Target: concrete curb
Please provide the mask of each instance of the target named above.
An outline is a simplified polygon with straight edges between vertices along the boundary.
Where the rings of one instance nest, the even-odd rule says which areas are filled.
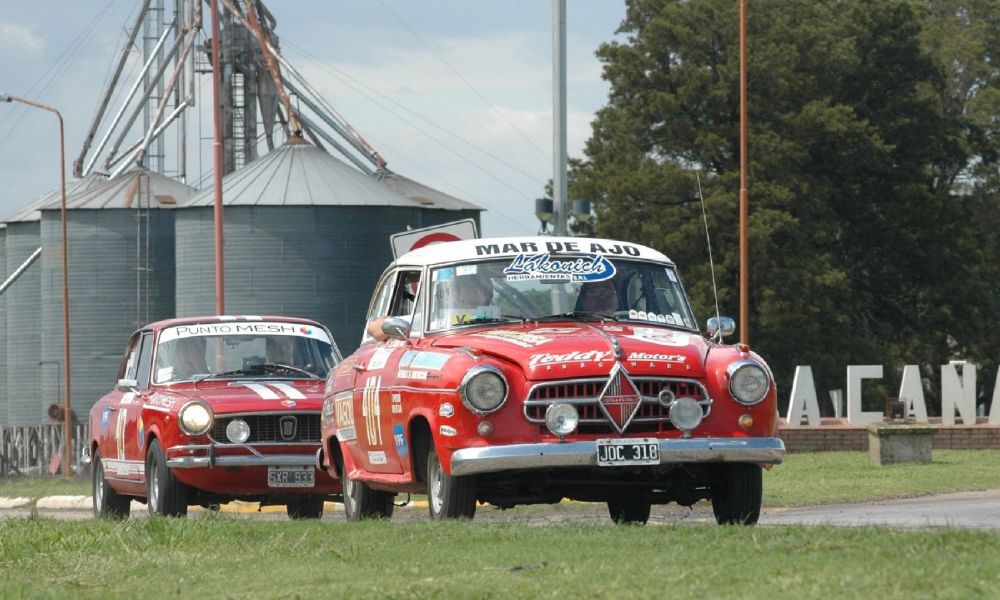
[[[30,499],[22,497],[10,498],[2,497],[4,498],[0,498],[0,509],[11,509],[23,507],[30,503]]]
[[[92,506],[92,497],[79,495],[56,495],[39,498],[35,504],[35,508],[49,510],[90,510]],[[228,513],[249,514],[258,512],[265,513],[284,513],[286,509],[282,506],[261,506],[253,502],[234,501],[220,506],[220,512]],[[15,498],[0,497],[0,509],[12,509],[28,507],[32,502],[30,498],[19,497]],[[339,512],[344,510],[342,503],[332,502],[325,502],[324,512]],[[415,500],[408,503],[407,507],[414,508],[427,508],[427,500]],[[131,511],[146,511],[146,505],[134,500],[131,504]],[[191,512],[204,511],[202,507],[191,507]]]

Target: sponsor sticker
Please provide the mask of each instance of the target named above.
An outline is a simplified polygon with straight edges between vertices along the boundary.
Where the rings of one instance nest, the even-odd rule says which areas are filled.
[[[388,360],[392,353],[392,349],[384,348],[379,348],[372,353],[367,369],[370,370],[378,370],[384,368]]]
[[[101,423],[102,427],[106,427],[109,421],[110,409],[109,407],[105,407],[102,412]]]
[[[491,339],[508,342],[524,348],[530,348],[550,342],[551,338],[529,332],[497,329],[471,334],[476,336]]]
[[[454,278],[454,269],[450,268],[442,268],[434,271],[432,275],[432,281],[448,281]]]
[[[452,437],[457,436],[457,430],[453,427],[446,425],[441,425],[439,428],[440,435],[448,437]]]
[[[330,343],[330,340],[325,331],[319,328],[291,323],[273,322],[226,322],[222,323],[211,323],[174,326],[161,331],[159,338],[160,343],[182,338],[227,335],[290,335],[311,338]]]
[[[339,441],[351,441],[356,440],[356,431],[354,427],[348,427],[346,428],[338,429],[336,434]]]
[[[518,254],[504,270],[507,281],[528,280],[561,281],[574,281],[589,282],[606,280],[614,276],[616,270],[612,262],[600,254],[580,253],[572,253],[560,254],[545,253],[533,255]]]
[[[533,367],[542,365],[579,362],[599,362],[611,360],[613,355],[611,351],[590,350],[588,351],[576,351],[560,354],[541,353],[532,355],[529,360],[529,366]]]
[[[428,377],[428,371],[417,370],[409,369],[399,369],[398,374],[399,378],[403,379],[420,380],[426,380]]]
[[[352,398],[349,394],[348,396],[340,398],[334,400],[337,427],[341,429],[354,426],[354,419],[352,402]]]
[[[477,271],[477,265],[461,265],[456,267],[456,276],[476,275]]]
[[[393,435],[396,447],[399,455],[404,456],[408,454],[408,449],[404,432],[404,428],[402,424],[393,424]]]
[[[680,363],[684,363],[687,357],[679,354],[664,354],[640,352],[633,352],[628,355],[627,360],[632,361],[663,362]]]
[[[137,444],[139,451],[143,450],[145,442],[144,435],[144,424],[141,416],[139,416],[137,423]]]
[[[680,347],[689,345],[689,335],[685,333],[681,333],[665,329],[641,327],[634,327],[631,334],[624,336],[628,338],[643,342],[666,346]]]
[[[383,465],[387,464],[387,460],[386,455],[384,451],[368,451],[368,457],[370,464],[377,465]]]

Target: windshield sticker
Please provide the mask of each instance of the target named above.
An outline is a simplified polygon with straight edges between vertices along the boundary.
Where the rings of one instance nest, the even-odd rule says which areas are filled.
[[[508,342],[524,348],[530,348],[550,342],[551,338],[526,332],[497,329],[471,334],[480,337]]]
[[[675,283],[677,282],[677,278],[672,269],[665,269],[666,274],[668,278],[670,281]]]
[[[663,354],[636,352],[628,354],[627,360],[632,361],[664,362],[679,363],[684,363],[687,357],[679,354]]]
[[[596,242],[574,241],[547,241],[545,245],[546,252],[585,252],[620,256],[625,255],[636,257],[641,255],[640,249],[631,245],[615,243],[608,246]],[[517,243],[489,244],[476,246],[476,255],[483,256],[519,253],[523,254],[539,252],[538,244],[530,240]]]
[[[553,281],[580,281],[584,282],[601,281],[612,278],[616,271],[615,266],[606,258],[600,254],[576,253],[554,255],[547,253],[534,255],[518,254],[504,271],[507,281],[530,280]]]
[[[384,368],[388,360],[392,353],[392,349],[383,348],[379,348],[374,351],[368,364],[368,370],[378,370]]]
[[[499,320],[501,317],[500,307],[489,305],[466,309],[449,309],[440,311],[442,319],[452,326],[463,325],[485,320]]]
[[[529,360],[529,366],[533,367],[542,365],[557,364],[580,362],[600,362],[612,360],[613,354],[611,351],[604,351],[592,350],[590,351],[575,351],[563,354],[554,354],[544,353],[532,355]]]
[[[689,335],[668,330],[639,327],[634,327],[631,335],[623,336],[635,340],[659,345],[679,347],[688,345],[689,341]]]
[[[406,351],[400,359],[400,367],[405,367],[420,368],[432,370],[440,370],[450,358],[449,354],[434,352],[426,352]]]
[[[184,325],[167,328],[160,333],[159,342],[161,343],[181,338],[227,335],[288,335],[306,337],[330,343],[330,339],[322,328],[292,323],[271,322],[245,323],[215,323]]]
[[[477,265],[461,265],[456,267],[456,276],[475,275],[477,272]]]
[[[451,268],[442,268],[434,271],[432,275],[432,281],[447,281],[451,280],[454,276],[454,270]]]
[[[172,366],[168,366],[157,369],[157,373],[156,380],[160,382],[170,380],[172,377],[174,368]]]

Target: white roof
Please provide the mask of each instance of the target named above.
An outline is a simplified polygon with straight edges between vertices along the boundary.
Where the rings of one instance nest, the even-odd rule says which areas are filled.
[[[126,209],[142,207],[171,209],[187,200],[196,191],[192,187],[141,166],[134,166],[118,176],[77,191],[67,197],[67,208],[71,210],[82,209]],[[51,210],[60,208],[60,202],[57,198],[42,208]]]
[[[61,190],[57,187],[3,218],[4,223],[28,222],[39,221],[41,217],[40,210],[54,204],[58,207],[61,205]],[[108,180],[105,176],[96,173],[92,173],[80,179],[76,179],[66,182],[67,204],[71,196],[99,185]]]
[[[596,238],[537,236],[488,238],[441,243],[426,246],[412,251],[395,260],[396,265],[421,266],[448,263],[459,261],[495,258],[512,258],[521,254],[532,255],[556,251],[598,254],[611,258],[635,258],[673,264],[671,260],[660,252],[648,247],[628,242]]]

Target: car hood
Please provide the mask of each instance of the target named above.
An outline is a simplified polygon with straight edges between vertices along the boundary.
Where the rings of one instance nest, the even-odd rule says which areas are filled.
[[[184,399],[198,399],[208,402],[215,413],[250,412],[297,409],[317,410],[322,406],[323,382],[319,381],[275,380],[256,379],[233,381],[205,381],[196,385],[188,383],[160,389],[150,398],[154,405],[159,397],[180,397]]]
[[[709,345],[701,335],[657,325],[568,321],[516,324],[469,329],[440,336],[431,343],[438,347],[467,348],[481,353],[493,355],[518,364],[530,379],[556,379],[607,375],[615,362],[621,362],[632,375],[650,375],[698,378],[705,376],[704,364]]]

